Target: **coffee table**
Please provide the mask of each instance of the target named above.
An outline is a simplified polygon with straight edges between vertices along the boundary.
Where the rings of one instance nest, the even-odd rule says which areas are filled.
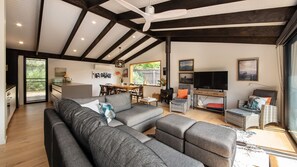
[[[158,100],[155,98],[150,97],[147,97],[143,98],[139,101],[146,104],[150,104],[152,102],[156,102],[156,106],[158,106]]]

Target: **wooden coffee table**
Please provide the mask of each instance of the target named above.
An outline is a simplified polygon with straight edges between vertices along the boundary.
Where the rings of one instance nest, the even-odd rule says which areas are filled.
[[[143,98],[139,101],[146,104],[150,104],[152,102],[156,102],[156,106],[158,106],[158,100],[155,98],[150,97],[147,97]]]

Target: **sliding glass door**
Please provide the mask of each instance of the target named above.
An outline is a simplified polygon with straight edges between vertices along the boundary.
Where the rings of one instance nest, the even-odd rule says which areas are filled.
[[[47,101],[47,59],[26,58],[25,58],[24,66],[25,66],[25,93],[25,103],[43,102]]]
[[[286,46],[286,70],[287,74],[286,78],[287,82],[286,96],[287,102],[286,106],[287,116],[287,122],[288,130],[291,135],[295,141],[296,143],[297,141],[297,36],[290,41],[289,41],[287,45]]]

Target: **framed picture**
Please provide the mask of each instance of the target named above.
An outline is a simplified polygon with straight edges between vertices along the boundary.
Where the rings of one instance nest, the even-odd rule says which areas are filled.
[[[56,67],[55,70],[55,77],[64,77],[64,76],[66,73],[67,69],[65,68]]]
[[[257,58],[252,58],[250,59],[239,59],[238,62],[238,80],[241,81],[258,81],[258,63],[259,59]]]
[[[193,84],[193,73],[179,73],[179,83],[189,84]]]
[[[122,77],[128,77],[128,68],[124,68],[126,69],[123,69],[123,72]]]
[[[194,59],[188,59],[186,60],[179,60],[179,71],[194,71]]]

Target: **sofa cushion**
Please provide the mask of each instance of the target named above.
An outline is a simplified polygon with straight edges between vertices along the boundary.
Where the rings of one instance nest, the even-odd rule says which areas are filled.
[[[131,127],[132,126],[136,125],[152,118],[162,114],[163,113],[163,109],[151,105],[141,104],[135,104],[131,109],[116,113],[116,119],[120,121],[126,125]]]
[[[89,98],[85,98],[71,99],[73,100],[80,104],[83,104],[88,103],[95,100],[99,100],[100,103],[105,103],[106,101],[105,96],[97,96]]]
[[[138,167],[142,166],[149,167],[165,167],[165,164],[154,152],[139,141],[130,135],[118,129],[106,126],[98,129],[93,133],[89,139],[89,142],[93,157],[95,165],[98,167],[102,167],[106,166],[111,167],[127,167],[125,166],[134,167]]]
[[[88,142],[89,137],[98,127],[107,125],[107,122],[104,116],[97,113],[89,108],[85,107],[80,107],[82,108],[76,109],[77,111],[73,114],[72,121],[72,125],[71,127],[74,134],[79,143],[84,147],[84,150],[88,151],[90,154],[90,150]]]
[[[125,125],[120,125],[122,126],[117,126],[116,128],[125,132],[129,134],[137,139],[142,143],[146,142],[150,140],[151,140],[151,138],[142,133],[141,133],[134,129]]]
[[[77,110],[75,109],[81,108],[80,104],[70,99],[63,99],[59,101],[58,100],[56,107],[57,107],[56,110],[58,114],[61,118],[66,124],[69,127],[71,127],[72,117],[73,113],[77,112]]]
[[[110,103],[113,107],[115,112],[118,112],[132,108],[131,107],[131,98],[129,93],[122,93],[120,94],[113,95],[107,96],[106,97],[106,102]]]
[[[203,167],[204,165],[200,162],[179,152],[168,146],[154,139],[151,140],[145,143],[145,145],[155,152],[165,163],[168,167]]]

